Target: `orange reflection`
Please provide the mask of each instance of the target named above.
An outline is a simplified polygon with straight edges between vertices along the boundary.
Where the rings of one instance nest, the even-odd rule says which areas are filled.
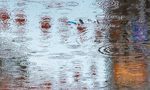
[[[110,36],[109,34],[110,40],[111,42],[115,42],[119,41],[120,37],[121,39],[121,35],[122,31],[121,28],[113,28],[109,30]]]
[[[125,86],[134,87],[141,86],[147,79],[146,62],[145,64],[144,59],[138,60],[134,58],[130,58],[124,56],[120,57],[119,57],[118,61],[120,62],[114,63],[114,77],[115,81],[118,86]]]
[[[51,18],[46,16],[47,17],[42,17],[41,19],[41,23],[40,21],[41,26],[40,26],[42,31],[45,32],[47,32],[51,27],[51,23],[50,25]]]

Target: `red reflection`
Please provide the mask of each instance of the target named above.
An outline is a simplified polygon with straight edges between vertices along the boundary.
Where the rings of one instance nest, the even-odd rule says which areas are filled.
[[[10,18],[9,14],[8,14],[7,10],[3,10],[5,9],[1,10],[0,11],[0,19],[4,22],[2,23],[7,23],[7,22]]]
[[[5,30],[9,28],[9,24],[8,21],[10,18],[10,16],[7,10],[5,9],[1,9],[0,12],[0,21],[1,21],[0,25],[0,29]]]
[[[87,28],[83,25],[85,24],[77,24],[77,28],[80,39],[80,42],[83,43],[85,41],[86,37],[85,38],[86,31],[85,33],[86,29]]]
[[[85,32],[86,31],[86,27],[82,24],[77,24],[77,29],[79,33]]]
[[[20,13],[16,15],[15,23],[16,21],[17,25],[21,26],[19,25],[25,25],[26,23],[26,16],[24,14]]]
[[[45,22],[41,22],[41,28],[44,29],[49,29],[51,26],[49,23],[44,21]]]
[[[80,63],[76,63],[74,64],[75,68],[74,66],[74,71],[73,75],[75,83],[76,82],[80,82],[82,74],[81,71],[81,67]]]
[[[51,21],[50,17],[42,17],[41,23],[40,21],[41,26],[40,26],[42,31],[45,32],[46,32],[51,28],[50,19]]]
[[[40,89],[45,90],[52,90],[52,83],[50,81],[46,81],[48,82],[44,82],[42,85],[42,88]]]

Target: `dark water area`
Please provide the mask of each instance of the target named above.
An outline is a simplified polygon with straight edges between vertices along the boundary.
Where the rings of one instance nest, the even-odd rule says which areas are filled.
[[[150,0],[74,0],[5,0],[0,0],[0,90],[150,90],[150,20]]]

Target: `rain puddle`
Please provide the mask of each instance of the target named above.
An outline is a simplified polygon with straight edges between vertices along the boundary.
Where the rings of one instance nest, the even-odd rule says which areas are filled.
[[[0,90],[149,90],[150,88],[150,68],[150,22],[150,17],[149,19],[150,11],[150,0],[92,0],[88,1],[84,0],[11,0],[0,0]]]

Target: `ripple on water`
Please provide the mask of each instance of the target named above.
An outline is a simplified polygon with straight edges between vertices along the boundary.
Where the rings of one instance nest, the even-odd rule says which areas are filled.
[[[2,58],[6,58],[4,59],[9,58],[18,58],[25,57],[27,54],[27,49],[26,48],[22,48],[22,47],[16,45],[16,47],[14,43],[14,45],[12,44],[9,45],[7,44],[4,45],[2,45],[0,49],[0,57]]]
[[[80,45],[68,45],[67,48],[72,49],[76,49],[80,47]]]
[[[109,56],[113,55],[119,55],[118,50],[119,52],[119,48],[114,48],[113,45],[109,44],[110,45],[101,46],[98,50],[101,54]],[[115,49],[114,50],[114,51],[111,50]],[[114,53],[115,53],[116,54],[114,54]]]
[[[49,58],[52,59],[72,59],[73,57],[73,55],[62,53],[54,53],[52,54],[53,53],[49,54]]]
[[[18,43],[22,42],[31,41],[32,39],[31,38],[21,37],[16,37],[11,41],[13,42],[17,42]]]
[[[81,51],[72,51],[71,53],[74,55],[85,56],[87,54],[85,52]]]
[[[72,1],[68,2],[67,1],[66,6],[74,7],[79,5],[79,3]]]
[[[133,56],[138,57],[142,55],[143,55],[143,49],[142,51],[143,47],[144,46],[136,47],[139,45],[137,44],[138,45],[130,44],[123,45],[123,43],[120,43],[115,45],[110,44],[104,45],[99,48],[98,51],[103,55],[111,57],[116,56]]]
[[[47,6],[47,8],[61,8],[65,6],[65,3],[63,2],[59,2],[55,1],[57,2],[50,2]]]
[[[23,66],[25,67],[26,66],[35,66],[37,64],[33,62],[30,62],[25,60],[20,62],[20,66],[24,67]]]

